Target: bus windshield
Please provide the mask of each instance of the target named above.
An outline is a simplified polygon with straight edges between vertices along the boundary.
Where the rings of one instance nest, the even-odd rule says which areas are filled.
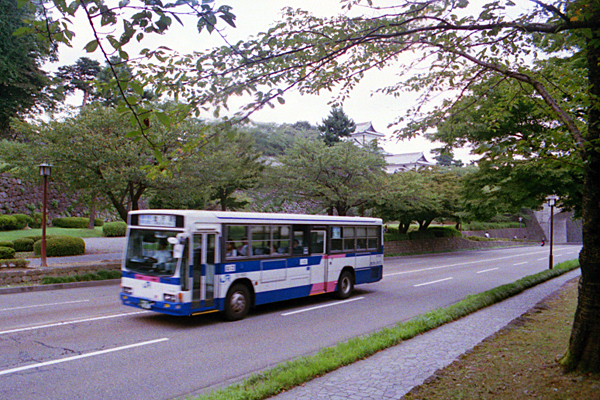
[[[125,265],[128,270],[145,274],[159,276],[170,276],[174,275],[177,265],[177,259],[173,258],[173,245],[168,242],[168,237],[175,237],[179,232],[174,231],[150,230],[131,229],[127,246],[127,252]]]

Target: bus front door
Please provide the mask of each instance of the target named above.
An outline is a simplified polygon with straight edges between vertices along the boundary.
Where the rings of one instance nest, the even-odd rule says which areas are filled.
[[[215,289],[215,276],[217,245],[217,235],[214,233],[195,233],[193,239],[193,269],[192,274],[193,278],[192,293],[192,309],[196,309],[202,307],[211,307],[214,305]]]

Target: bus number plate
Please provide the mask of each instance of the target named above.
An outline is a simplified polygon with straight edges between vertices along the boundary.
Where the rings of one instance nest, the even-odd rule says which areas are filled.
[[[140,300],[139,306],[144,309],[150,310],[151,308],[152,303],[148,301],[144,300]]]

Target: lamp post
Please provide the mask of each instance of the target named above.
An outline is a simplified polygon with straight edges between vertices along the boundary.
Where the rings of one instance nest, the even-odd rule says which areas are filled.
[[[521,226],[521,223],[523,219],[524,218],[520,216],[518,217],[519,223],[519,234],[521,238],[523,238]]]
[[[549,264],[549,269],[553,269],[553,223],[554,207],[558,198],[558,196],[554,195],[551,195],[547,198],[548,204],[550,207],[551,216],[550,217],[550,243]]]
[[[51,167],[53,167],[45,162],[39,165],[39,170],[40,174],[43,178],[43,201],[42,224],[41,254],[41,267],[47,267],[46,256],[46,236],[47,214],[47,182],[48,178],[51,174]]]

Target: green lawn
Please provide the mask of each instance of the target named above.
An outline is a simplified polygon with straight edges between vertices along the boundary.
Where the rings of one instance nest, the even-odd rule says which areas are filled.
[[[88,229],[74,229],[64,228],[50,227],[46,229],[46,234],[50,236],[67,236],[84,238],[93,237],[104,237],[102,227],[96,227],[92,230]],[[38,229],[32,229],[13,231],[0,231],[0,241],[11,241],[18,238],[30,236],[42,235],[42,228]]]

